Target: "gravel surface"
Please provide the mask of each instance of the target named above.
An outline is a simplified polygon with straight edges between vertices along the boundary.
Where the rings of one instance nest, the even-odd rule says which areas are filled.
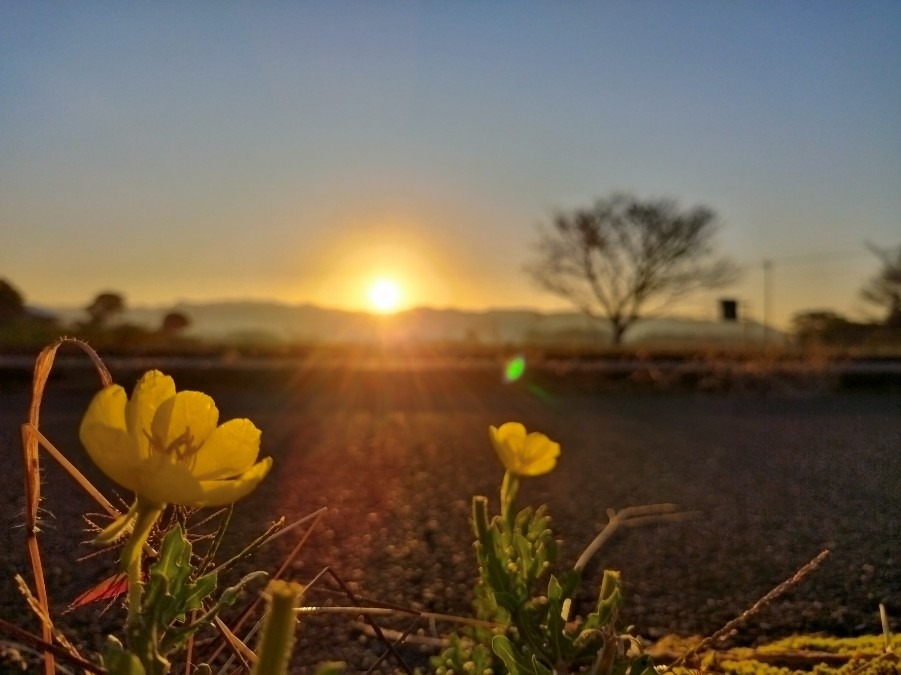
[[[225,554],[283,514],[289,521],[328,507],[286,575],[306,583],[326,566],[353,592],[367,599],[433,612],[467,615],[475,569],[468,519],[472,494],[487,494],[495,505],[502,471],[487,441],[487,426],[515,419],[560,441],[564,451],[554,473],[523,483],[519,504],[548,503],[561,544],[560,564],[568,567],[606,522],[605,509],[669,501],[703,514],[691,522],[650,526],[618,533],[588,566],[585,598],[604,567],[621,570],[626,590],[626,619],[644,636],[712,633],[826,547],[833,552],[821,568],[750,620],[732,640],[743,645],[804,630],[844,635],[879,631],[878,603],[886,603],[890,616],[901,617],[901,402],[897,391],[863,392],[803,390],[707,392],[603,384],[586,375],[531,374],[513,385],[500,384],[497,371],[473,369],[391,372],[324,369],[269,372],[186,371],[175,375],[179,388],[202,389],[215,397],[223,419],[247,415],[263,430],[263,451],[276,459],[272,474],[258,491],[238,506]],[[47,581],[57,611],[114,567],[110,554],[90,558],[80,514],[96,510],[57,468],[45,463],[43,535]],[[14,573],[29,575],[23,544],[21,470],[18,424],[26,418],[28,379],[4,373],[0,382],[0,448],[10,460],[0,475],[0,512],[5,526],[0,546],[0,617],[34,629],[12,580]],[[372,665],[384,647],[361,635],[349,617],[315,616],[300,627],[295,671],[308,673],[312,663],[344,658],[352,673]],[[51,383],[42,413],[42,431],[110,495],[110,485],[88,464],[74,432],[97,382],[87,373],[65,372]],[[116,621],[116,608],[101,616],[81,608],[59,619],[65,630],[94,645]],[[305,531],[302,527],[239,566],[235,573],[277,567]],[[328,576],[310,588],[308,604],[346,604],[334,579]],[[402,651],[409,663],[423,663],[429,652],[409,646]],[[121,370],[115,377],[129,389],[137,374]],[[409,617],[381,622],[402,629],[410,628]]]

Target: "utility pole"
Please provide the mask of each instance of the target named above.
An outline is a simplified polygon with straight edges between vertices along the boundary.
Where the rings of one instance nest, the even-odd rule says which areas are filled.
[[[843,262],[855,258],[869,255],[866,251],[846,250],[844,251],[823,252],[807,254],[783,256],[772,258],[766,258],[762,260],[763,281],[762,319],[762,344],[769,343],[771,318],[774,311],[773,294],[773,279],[774,263],[778,263],[781,267],[787,265],[792,267],[801,265],[816,264],[821,264],[828,260]]]
[[[763,262],[763,343],[766,344],[768,342],[769,322],[771,307],[771,278],[772,260],[766,258]]]

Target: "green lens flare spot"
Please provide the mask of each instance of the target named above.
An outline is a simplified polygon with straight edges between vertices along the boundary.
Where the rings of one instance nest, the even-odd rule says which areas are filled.
[[[521,378],[525,370],[525,358],[522,356],[516,356],[506,362],[504,370],[504,378],[505,382],[512,382]]]

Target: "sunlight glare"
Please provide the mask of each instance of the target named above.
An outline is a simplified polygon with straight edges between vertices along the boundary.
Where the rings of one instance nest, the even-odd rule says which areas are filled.
[[[392,313],[398,309],[401,297],[401,292],[399,286],[395,281],[388,279],[379,279],[370,287],[369,294],[369,299],[373,310],[380,313]]]

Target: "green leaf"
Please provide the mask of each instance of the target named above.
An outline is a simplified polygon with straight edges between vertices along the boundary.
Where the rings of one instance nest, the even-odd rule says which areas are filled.
[[[534,575],[532,568],[533,564],[532,543],[524,536],[520,534],[514,534],[512,543],[519,559],[520,569],[520,576],[526,584],[533,580]]]
[[[627,671],[628,675],[657,675],[657,671],[650,656],[646,654],[642,654],[634,659],[630,667]]]
[[[228,606],[234,603],[245,586],[257,580],[266,578],[269,575],[264,571],[256,571],[246,575],[236,584],[224,590],[216,604],[218,606]]]
[[[486,497],[482,496],[474,496],[472,504],[472,520],[475,537],[479,541],[484,542],[486,538],[486,533],[490,530],[487,509],[488,502]]]
[[[492,639],[491,643],[492,649],[497,656],[501,659],[511,675],[535,675],[536,673],[531,662],[517,653],[516,649],[512,642],[504,635],[495,635]]]
[[[564,600],[563,589],[556,577],[552,575],[549,581],[547,594],[548,602],[546,621],[546,632],[554,657],[554,662],[559,662],[564,655],[567,637],[564,633],[565,623],[561,613]]]
[[[531,664],[534,672],[540,675],[552,675],[553,671],[545,666],[538,660],[537,656],[533,655]]]
[[[191,585],[183,599],[184,611],[190,611],[198,609],[202,606],[202,602],[214,592],[217,586],[217,574],[213,572],[199,579]]]
[[[179,525],[169,530],[164,537],[160,552],[160,556],[156,563],[150,567],[143,611],[162,629],[185,612],[185,585],[192,570],[190,564],[191,546]]]
[[[600,603],[595,614],[597,616],[598,626],[606,626],[615,623],[618,613],[618,609],[621,604],[621,600],[618,589],[614,595]]]
[[[601,585],[596,613],[597,613],[600,625],[606,625],[615,622],[619,611],[623,606],[623,602],[621,593],[620,576],[619,572],[605,569]]]
[[[520,608],[521,602],[515,595],[505,592],[495,592],[494,597],[496,604],[511,614],[517,612]]]
[[[582,579],[580,572],[573,570],[568,570],[562,574],[559,578],[562,588],[562,594],[564,598],[573,596],[580,584]]]
[[[599,630],[586,628],[588,621],[580,627],[578,635],[572,640],[571,645],[573,651],[570,657],[573,662],[578,663],[583,661],[591,663],[597,658],[597,654],[603,649],[605,642],[604,633]]]
[[[139,658],[134,654],[124,649],[121,643],[114,636],[108,636],[106,645],[102,655],[102,660],[104,667],[109,675],[145,675],[145,670]]]

